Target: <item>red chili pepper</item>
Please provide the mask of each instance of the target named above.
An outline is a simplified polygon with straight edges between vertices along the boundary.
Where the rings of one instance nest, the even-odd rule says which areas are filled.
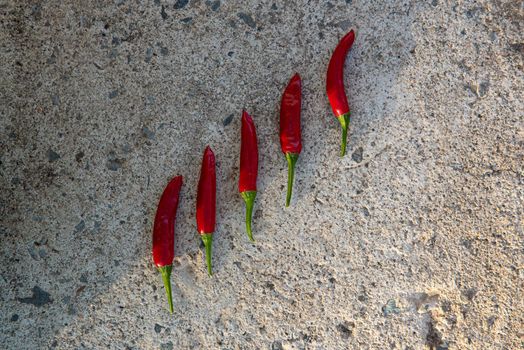
[[[292,192],[295,165],[302,148],[301,139],[300,114],[301,112],[301,78],[297,72],[291,79],[286,88],[283,94],[281,102],[280,119],[280,139],[282,152],[285,154],[288,164],[288,183],[286,201],[286,207],[289,206]]]
[[[257,192],[256,183],[258,171],[258,152],[256,130],[252,117],[244,110],[242,113],[241,142],[240,163],[239,191],[246,204],[246,218],[245,218],[247,234],[250,240],[254,242],[251,226],[251,222],[253,207]]]
[[[212,268],[211,261],[213,233],[215,229],[216,201],[216,181],[215,158],[214,154],[210,147],[207,145],[203,157],[200,178],[198,186],[196,217],[198,231],[205,246],[206,252],[206,260],[208,272],[211,277],[212,274]]]
[[[174,237],[176,214],[179,200],[179,196],[183,181],[182,176],[176,176],[167,185],[162,194],[158,205],[154,223],[152,251],[153,260],[158,269],[161,273],[168,300],[170,311],[173,312],[173,305],[170,278],[172,270],[172,264],[174,257]]]
[[[347,98],[344,89],[344,83],[343,74],[345,58],[353,43],[355,38],[355,32],[352,30],[342,38],[333,53],[328,67],[327,74],[326,87],[327,93],[333,112],[339,121],[342,127],[342,133],[341,156],[345,155],[347,139],[347,130],[350,120],[350,110]]]

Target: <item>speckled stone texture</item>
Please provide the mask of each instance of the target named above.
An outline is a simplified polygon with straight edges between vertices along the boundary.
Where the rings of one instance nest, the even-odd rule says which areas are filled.
[[[1,169],[0,348],[5,349],[451,349],[518,349],[524,347],[524,255],[523,251],[524,149],[524,4],[519,0],[408,1],[205,1],[201,0],[29,1],[0,1],[0,129]],[[177,224],[173,280],[175,314],[169,315],[161,278],[150,261],[151,233],[156,204],[166,182],[177,173],[185,176]],[[278,128],[280,94],[295,71],[303,76],[303,151],[298,162],[292,207],[284,209],[287,166],[279,147]],[[218,206],[213,278],[207,277],[202,247],[196,233],[195,198],[202,151],[208,143],[215,151],[218,164]],[[241,108],[246,108],[253,116],[258,129],[260,157],[259,193],[254,214],[255,245],[250,244],[244,232],[244,204],[237,191]],[[345,80],[352,110],[349,155],[339,159],[340,127],[331,112],[324,89],[327,64],[336,42],[352,27],[358,35],[346,64]]]

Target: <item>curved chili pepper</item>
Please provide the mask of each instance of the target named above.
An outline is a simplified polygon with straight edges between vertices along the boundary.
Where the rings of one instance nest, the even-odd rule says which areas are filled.
[[[256,183],[258,171],[258,152],[256,130],[252,117],[243,109],[242,116],[241,139],[240,162],[239,191],[246,204],[246,219],[245,217],[247,235],[252,242],[254,242],[251,226],[251,222],[253,207],[257,192]]]
[[[208,145],[204,152],[201,169],[200,178],[198,186],[196,215],[197,229],[205,246],[206,252],[206,260],[208,273],[211,277],[212,273],[212,249],[213,233],[215,229],[216,201],[216,181],[215,158],[214,153]]]
[[[280,139],[282,152],[285,154],[288,164],[288,183],[286,201],[286,207],[288,207],[291,199],[295,165],[302,148],[301,139],[300,112],[301,114],[301,78],[297,72],[291,79],[286,88],[283,94],[281,102],[280,119]]]
[[[341,39],[332,55],[327,72],[326,87],[327,93],[333,112],[340,123],[342,127],[342,133],[341,156],[345,155],[347,139],[347,130],[350,120],[350,110],[347,98],[344,89],[344,85],[343,74],[345,58],[353,43],[355,38],[355,32],[352,30]]]
[[[176,176],[168,183],[161,196],[157,209],[154,223],[153,234],[152,253],[154,263],[161,273],[166,292],[171,313],[173,312],[173,305],[170,278],[172,270],[172,264],[174,257],[174,234],[177,208],[179,201],[179,196],[183,181],[182,176]]]

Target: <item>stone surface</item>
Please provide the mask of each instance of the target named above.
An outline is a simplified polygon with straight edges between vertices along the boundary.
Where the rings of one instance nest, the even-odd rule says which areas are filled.
[[[523,100],[524,15],[520,1],[485,0],[445,1],[206,1],[202,0],[36,1],[0,1],[0,133],[0,219],[0,349],[515,349],[523,347],[523,249],[524,149]],[[150,258],[152,222],[157,201],[168,179],[180,173],[186,178],[178,215],[173,282],[175,313],[168,314],[163,286]],[[285,209],[286,161],[280,151],[278,133],[279,103],[282,90],[295,71],[303,76],[303,149],[297,168],[292,206]],[[208,278],[195,225],[195,193],[202,153],[208,143],[215,151],[218,163],[218,206],[213,278]],[[253,114],[259,136],[260,172],[254,224],[255,245],[249,244],[243,228],[244,205],[237,191],[240,119],[242,107]],[[337,41],[352,27],[358,36],[346,65],[345,78],[353,115],[346,158],[338,158],[340,130],[327,102],[324,77],[328,61]]]

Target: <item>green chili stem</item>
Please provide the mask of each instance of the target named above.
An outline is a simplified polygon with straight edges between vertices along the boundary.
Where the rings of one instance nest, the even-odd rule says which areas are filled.
[[[350,112],[338,116],[337,118],[342,126],[342,139],[340,156],[342,157],[345,155],[346,151],[347,137],[347,133],[350,122]]]
[[[286,201],[286,207],[289,207],[290,202],[292,194],[292,190],[294,177],[294,173],[295,165],[298,159],[299,154],[287,152],[285,155],[288,163],[288,183]]]
[[[206,254],[206,260],[207,268],[209,276],[212,276],[212,244],[213,238],[212,234],[201,234],[201,238],[205,246]]]
[[[171,274],[172,270],[172,265],[168,265],[164,266],[158,267],[158,269],[161,273],[166,293],[168,300],[170,312],[173,313],[174,309],[173,305],[172,294],[170,279]]]
[[[254,238],[253,238],[251,226],[253,207],[254,207],[254,203],[256,196],[256,191],[243,191],[245,192],[241,192],[241,195],[244,200],[246,204],[246,215],[245,219],[246,227],[247,234],[250,240],[250,241],[254,242]]]

